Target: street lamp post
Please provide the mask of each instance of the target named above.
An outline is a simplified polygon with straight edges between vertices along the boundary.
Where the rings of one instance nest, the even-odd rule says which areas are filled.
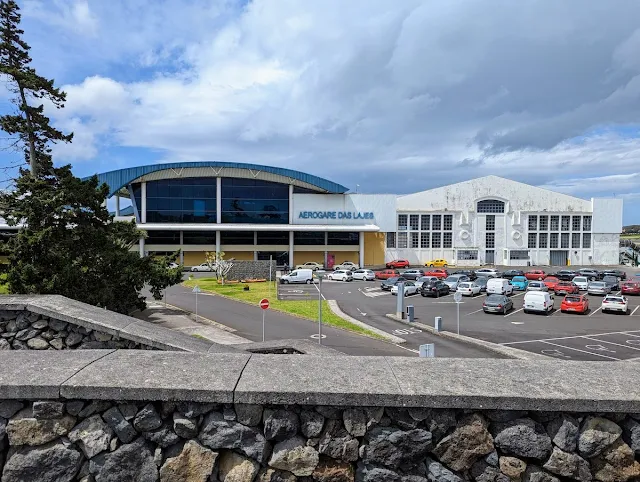
[[[318,300],[319,302],[318,309],[319,307],[318,316],[318,338],[319,344],[322,344],[322,281],[325,274],[321,272],[317,272],[316,275],[319,280],[319,288],[318,290],[319,296]]]

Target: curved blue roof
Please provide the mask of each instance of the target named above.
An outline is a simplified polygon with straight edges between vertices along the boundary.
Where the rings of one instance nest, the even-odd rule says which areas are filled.
[[[192,168],[206,167],[221,168],[232,168],[257,170],[292,178],[312,185],[321,190],[331,193],[344,193],[348,191],[348,188],[339,184],[317,176],[290,169],[254,164],[233,162],[217,161],[204,161],[202,162],[185,162],[145,165],[111,171],[103,173],[97,174],[99,181],[108,185],[110,189],[109,196],[110,197],[134,180],[142,176],[150,173],[169,169]]]

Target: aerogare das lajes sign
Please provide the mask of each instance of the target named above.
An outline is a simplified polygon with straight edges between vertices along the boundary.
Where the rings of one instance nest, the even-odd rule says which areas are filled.
[[[300,211],[298,218],[301,219],[367,219],[374,220],[374,212],[342,211]]]

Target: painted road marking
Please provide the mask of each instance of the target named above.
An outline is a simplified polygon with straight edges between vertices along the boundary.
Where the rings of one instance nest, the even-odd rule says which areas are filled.
[[[465,315],[466,316],[467,316],[483,311],[483,309],[479,309],[479,310],[474,311]]]
[[[621,359],[613,357],[604,355],[603,355],[599,353],[590,352],[588,351],[570,347],[553,343],[551,343],[547,341],[543,341],[543,343],[551,345],[556,347],[561,348],[572,350],[591,355],[599,356],[600,357],[618,361]]]
[[[422,332],[422,330],[414,328],[408,328],[404,329],[397,329],[393,331],[393,334],[398,335],[404,335],[420,333]]]
[[[310,338],[317,339],[319,339],[320,336],[322,339],[325,339],[327,336],[323,334],[322,335],[316,334],[312,334],[314,335],[310,335]]]
[[[580,338],[585,335],[573,335],[571,336],[559,337],[543,339],[528,340],[524,341],[520,341],[501,343],[501,345],[521,344],[526,343],[539,342],[554,341],[567,339]],[[589,336],[596,337],[602,335],[608,335],[619,334],[631,336],[636,337],[640,337],[640,335],[634,335],[631,333],[640,333],[640,330],[633,331],[607,332],[587,335]]]
[[[420,351],[416,350],[401,346],[402,345],[395,344],[395,346],[396,346],[403,349],[414,353],[419,354],[419,352]]]
[[[628,348],[634,350],[640,351],[640,348],[635,348],[631,346],[621,344],[612,342],[603,339],[593,338],[589,337],[591,336],[584,336],[583,338],[591,340],[609,344],[622,347]],[[591,345],[587,345],[588,348]],[[631,340],[634,341],[636,340]]]
[[[599,307],[588,315],[590,317],[592,316],[600,310],[601,310],[602,307],[601,306]]]
[[[511,324],[517,325],[521,325],[525,323],[523,322],[511,322]]]
[[[571,356],[567,355],[565,355],[562,351],[555,349],[544,349],[540,351],[543,355],[560,358],[571,358]]]
[[[504,315],[504,317],[507,317],[519,312],[523,310],[525,308],[521,308],[519,309],[511,312],[511,313]]]
[[[639,307],[640,309],[640,305],[636,307],[632,312],[630,316],[633,316],[638,309]]]

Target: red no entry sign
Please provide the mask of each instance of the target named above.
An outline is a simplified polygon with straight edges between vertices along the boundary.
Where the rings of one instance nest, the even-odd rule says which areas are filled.
[[[265,310],[269,308],[269,300],[265,298],[260,300],[259,305],[261,309]]]

